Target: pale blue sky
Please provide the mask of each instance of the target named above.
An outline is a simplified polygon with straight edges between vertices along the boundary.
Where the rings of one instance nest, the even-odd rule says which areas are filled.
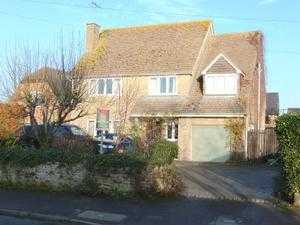
[[[0,0],[0,25],[1,29],[0,36],[0,64],[6,55],[5,46],[20,42],[24,42],[34,45],[38,44],[42,48],[51,48],[61,33],[66,37],[72,33],[79,34],[83,37],[86,22],[96,22],[105,28],[180,21],[205,19],[209,18],[214,20],[216,33],[256,30],[264,31],[266,44],[267,87],[268,91],[278,91],[280,95],[280,107],[283,108],[300,106],[300,74],[298,68],[300,64],[300,46],[299,42],[300,32],[300,2],[296,0],[179,0],[94,0],[102,9],[93,7],[92,0],[5,0]]]

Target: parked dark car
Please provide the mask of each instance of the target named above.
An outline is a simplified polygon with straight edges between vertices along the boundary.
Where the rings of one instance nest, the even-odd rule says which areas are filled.
[[[47,129],[48,134],[53,138],[57,140],[58,139],[65,139],[72,140],[70,139],[76,140],[74,139],[81,141],[90,141],[93,146],[94,144],[95,150],[96,150],[98,143],[98,142],[91,137],[83,130],[77,126],[74,125],[64,124],[60,126],[48,126]],[[39,148],[40,146],[37,136],[41,137],[46,134],[45,133],[45,126],[43,125],[31,126],[33,125],[25,125],[18,130],[16,135],[20,143],[26,146]]]
[[[98,144],[99,148],[99,153],[103,154],[110,153],[114,151],[130,152],[132,152],[134,148],[133,141],[131,137],[128,137],[118,138],[117,134],[105,132],[104,134],[100,133],[96,138],[100,143]]]
[[[110,133],[106,132],[97,136],[94,138],[90,136],[83,130],[79,127],[75,125],[64,124],[60,126],[48,126],[47,128],[48,132],[54,140],[75,140],[85,142],[90,144],[92,149],[97,153],[104,154],[111,153],[116,150],[120,150],[124,151],[129,152],[133,151],[133,140],[129,137],[122,138],[117,142],[118,136],[114,133]],[[39,148],[40,146],[37,136],[40,135],[42,136],[45,131],[44,125],[39,125],[35,126],[29,125],[25,125],[19,129],[16,136],[17,136],[19,143],[25,146]],[[66,144],[69,142],[62,142]]]

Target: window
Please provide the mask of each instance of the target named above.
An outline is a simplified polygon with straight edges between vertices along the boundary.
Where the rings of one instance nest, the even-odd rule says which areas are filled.
[[[112,79],[107,79],[106,82],[106,94],[112,94],[112,89],[113,83]]]
[[[90,95],[95,95],[96,94],[97,80],[94,79],[90,81],[90,90],[89,88],[90,92]]]
[[[167,124],[166,127],[166,139],[170,141],[177,141],[178,137],[178,124],[174,122],[171,122]]]
[[[176,77],[172,76],[166,76],[162,77],[154,77],[150,78],[149,87],[149,94],[152,95],[172,95],[176,94]]]
[[[105,78],[101,78],[99,79],[94,79],[90,80],[89,91],[90,95],[106,95],[119,94],[120,92],[121,83],[121,79]]]
[[[121,93],[121,80],[119,79],[114,79],[113,86],[113,94],[116,95],[120,95]]]
[[[30,91],[30,93],[29,93],[31,98],[36,102],[37,106],[42,106],[45,102],[45,96],[39,91]]]
[[[105,92],[105,80],[103,79],[99,79],[98,84],[98,94],[104,94]]]
[[[160,78],[160,92],[161,94],[165,94],[166,92],[166,87],[167,89],[166,85],[167,86],[166,82],[166,78],[165,77],[161,77],[163,78]]]
[[[233,95],[237,94],[238,80],[238,75],[236,74],[212,74],[208,74],[205,77],[204,83],[205,87],[205,91],[204,89],[206,95]]]

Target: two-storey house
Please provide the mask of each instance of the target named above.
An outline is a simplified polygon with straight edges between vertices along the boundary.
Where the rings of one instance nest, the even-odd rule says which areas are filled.
[[[227,121],[231,119],[240,119],[245,122],[244,137],[245,145],[240,151],[247,158],[247,130],[263,130],[265,125],[265,113],[266,103],[263,40],[263,35],[259,32],[251,32],[220,34],[215,34],[212,21],[195,21],[170,24],[154,25],[135,27],[104,29],[94,23],[87,24],[86,33],[86,54],[94,57],[91,67],[86,75],[90,97],[89,115],[74,122],[84,128],[93,136],[96,132],[97,126],[103,126],[113,133],[120,122],[120,117],[115,116],[119,112],[128,114],[128,121],[142,121],[146,118],[165,118],[161,135],[164,138],[178,143],[180,150],[179,159],[193,161],[214,161],[223,162],[229,159],[232,153],[228,145],[228,131],[224,127]],[[103,96],[114,100],[108,104],[103,102]],[[97,122],[100,114],[101,120]],[[124,99],[129,96],[130,100]]]

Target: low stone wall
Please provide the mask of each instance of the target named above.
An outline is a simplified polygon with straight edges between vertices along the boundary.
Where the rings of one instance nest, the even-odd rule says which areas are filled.
[[[0,185],[4,186],[29,187],[59,191],[86,192],[96,192],[90,194],[95,194],[100,193],[109,194],[114,191],[118,192],[127,193],[135,192],[135,184],[133,176],[129,174],[126,169],[122,169],[106,171],[96,172],[91,173],[81,164],[65,167],[58,164],[46,164],[31,168],[21,168],[13,166],[0,166]]]
[[[0,186],[9,188],[38,189],[54,191],[58,191],[82,193],[92,195],[102,195],[100,194],[122,197],[130,195],[141,194],[145,196],[151,196],[155,195],[166,196],[173,196],[178,194],[182,191],[183,185],[180,178],[176,174],[174,169],[168,166],[164,167],[157,167],[149,166],[145,168],[139,173],[131,173],[129,169],[124,168],[120,169],[110,169],[99,171],[89,171],[81,164],[70,166],[63,166],[57,163],[58,164],[50,164],[40,165],[32,168],[26,167],[20,167],[9,165],[0,165]]]

